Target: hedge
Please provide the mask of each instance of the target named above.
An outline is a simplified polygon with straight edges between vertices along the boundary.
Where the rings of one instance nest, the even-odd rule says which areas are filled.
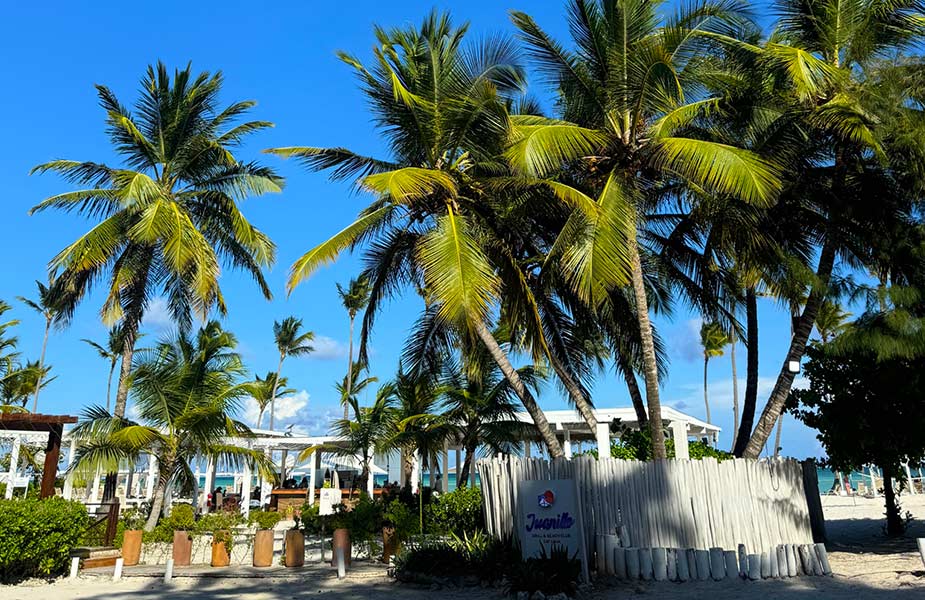
[[[0,581],[7,583],[31,577],[47,577],[65,572],[68,567],[70,551],[80,543],[89,524],[89,517],[86,509],[81,503],[57,498],[49,498],[44,500],[32,499],[0,500]]]

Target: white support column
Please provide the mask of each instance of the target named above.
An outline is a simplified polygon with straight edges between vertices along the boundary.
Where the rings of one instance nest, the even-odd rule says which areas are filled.
[[[243,467],[243,475],[240,508],[241,512],[245,518],[249,518],[250,506],[250,502],[252,482],[251,464],[245,459]]]
[[[368,457],[366,461],[367,475],[366,486],[366,490],[371,499],[374,494],[375,477],[373,471],[375,454],[373,448],[368,448],[367,453]]]
[[[280,469],[280,479],[281,486],[287,478],[287,470],[288,454],[288,450],[282,450],[281,456]]]
[[[689,459],[688,437],[687,428],[687,422],[678,420],[676,420],[671,422],[670,426],[675,447],[675,457],[678,459]]]
[[[206,514],[210,512],[210,504],[208,500],[209,495],[215,490],[215,481],[217,465],[214,457],[209,457],[207,460],[203,494],[202,497],[198,499],[201,514]]]
[[[308,500],[309,504],[314,506],[315,498],[315,494],[317,479],[317,475],[316,475],[318,468],[317,464],[319,459],[320,451],[316,450],[310,454],[308,463],[310,466]]]
[[[18,473],[18,466],[21,443],[21,439],[19,435],[14,435],[13,440],[12,449],[10,455],[10,465],[5,495],[6,500],[12,499],[15,481]]]
[[[149,455],[149,461],[148,474],[146,480],[146,485],[145,498],[147,501],[151,501],[154,495],[155,483],[158,475],[157,458],[153,455]]]
[[[207,498],[208,494],[208,489],[204,486],[200,486],[200,458],[197,454],[193,459],[194,463],[193,467],[194,473],[192,496],[192,505],[195,512],[200,512],[203,504],[203,497]]]
[[[564,428],[563,435],[563,448],[564,454],[567,459],[571,459],[573,456],[572,446],[571,443],[570,430]]]
[[[604,422],[598,422],[595,433],[598,452],[598,456],[601,458],[610,458],[610,423]]]
[[[263,479],[261,481],[261,488],[260,492],[261,496],[261,508],[268,506],[270,502],[273,483],[271,480]],[[266,454],[272,462],[272,450],[267,448]]]
[[[73,473],[68,473],[65,478],[64,484],[63,495],[64,499],[71,500],[73,495],[73,487],[74,477]],[[71,439],[68,453],[67,464],[67,469],[70,469],[73,463],[76,450],[76,439]]]
[[[412,459],[412,474],[411,489],[412,493],[417,493],[419,489],[419,484],[421,476],[421,467],[420,454],[416,449]]]
[[[101,474],[99,467],[95,472],[91,479],[89,483],[90,490],[89,491],[89,500],[91,504],[99,503],[99,481]]]

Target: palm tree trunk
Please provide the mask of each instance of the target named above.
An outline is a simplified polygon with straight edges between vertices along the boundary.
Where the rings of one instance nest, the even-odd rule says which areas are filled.
[[[351,313],[349,321],[348,364],[347,378],[345,387],[346,393],[346,397],[349,399],[352,389],[353,353],[353,344],[355,315]],[[344,400],[344,419],[345,421],[349,419],[348,406],[348,402]]]
[[[633,367],[629,360],[624,353],[617,353],[617,368],[621,372],[626,383],[633,406],[636,414],[638,426],[640,430],[648,427],[648,418],[644,401],[641,394]]]
[[[887,535],[892,536],[898,536],[904,534],[904,528],[899,511],[899,507],[896,502],[895,493],[893,487],[893,468],[887,464],[882,467],[883,481],[883,489],[886,509],[887,525]]]
[[[548,421],[532,395],[522,381],[506,355],[484,323],[478,321],[475,325],[475,331],[482,342],[511,385],[535,424],[549,451],[551,458],[564,458],[564,453]]]
[[[139,324],[139,319],[126,317],[123,322],[123,344],[119,378],[114,409],[114,416],[121,418],[125,415],[134,350]],[[103,493],[103,501],[109,501],[115,496],[118,474],[114,472],[108,472],[105,478]]]
[[[782,365],[776,382],[765,408],[743,453],[743,457],[755,459],[759,457],[762,448],[770,437],[774,426],[782,411],[796,374],[789,371],[789,361],[799,361],[803,355],[819,309],[827,293],[836,255],[835,243],[827,239],[821,251],[816,280],[802,313],[795,328],[787,355]]]
[[[457,489],[467,487],[469,479],[469,473],[473,466],[473,458],[475,454],[475,448],[465,447],[465,456],[463,464],[461,468],[459,476],[456,483]]]
[[[708,363],[709,359],[706,355],[704,358],[704,375],[703,386],[704,398],[706,414],[706,420],[708,423],[712,423],[711,416],[710,407],[708,399]]]
[[[281,352],[275,379],[271,395],[270,408],[270,416],[269,429],[274,430],[275,414],[275,405],[276,395],[281,374],[281,370],[284,362],[285,354]]]
[[[32,413],[37,415],[37,404],[44,374],[44,366],[46,350],[49,337],[49,333],[52,321],[51,317],[46,317],[46,323],[42,347],[39,361],[37,382],[34,394],[33,408]]]
[[[575,380],[567,369],[553,352],[547,352],[550,362],[560,380],[563,384],[567,391],[571,400],[580,414],[592,431],[596,431],[597,423],[596,417],[593,411],[593,407],[591,403],[580,386]]]
[[[739,421],[739,400],[738,393],[737,370],[736,351],[737,339],[735,329],[733,329],[730,336],[730,342],[731,346],[730,350],[732,377],[733,381],[732,385],[733,389],[733,411],[734,415],[733,432],[733,437],[731,449],[734,449],[736,444],[736,437],[738,433]]]
[[[734,449],[734,455],[741,458],[751,434],[756,408],[759,370],[758,365],[758,330],[757,293],[753,287],[748,287],[746,291],[746,354],[747,363],[746,368],[746,384],[741,416]]]
[[[264,408],[260,408],[258,414],[258,418],[256,422],[255,428],[259,430],[260,426],[262,419],[262,415],[264,414],[265,410]]]
[[[112,381],[117,362],[117,358],[113,358],[111,361],[111,367],[109,373],[107,384],[106,404],[106,408],[107,414],[110,410],[111,404],[111,391]]]
[[[159,471],[157,484],[155,489],[150,512],[146,523],[144,527],[144,531],[152,531],[157,524],[163,508],[169,480],[168,471],[162,467]]]
[[[413,453],[409,452],[405,449],[401,449],[402,473],[402,480],[404,481],[404,485],[410,487],[412,486],[413,470]]]
[[[631,267],[631,276],[642,348],[643,370],[646,392],[647,413],[649,418],[648,422],[652,445],[653,457],[656,460],[667,458],[662,428],[658,372],[653,333],[648,311],[648,303],[643,276],[641,260],[638,250],[635,234],[629,244]]]

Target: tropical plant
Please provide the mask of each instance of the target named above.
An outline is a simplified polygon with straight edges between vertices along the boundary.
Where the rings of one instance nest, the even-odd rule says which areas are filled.
[[[439,407],[443,391],[436,377],[440,373],[407,372],[399,365],[398,373],[393,381],[389,383],[393,391],[394,401],[394,428],[389,445],[400,449],[402,464],[402,481],[408,484],[412,481],[413,457],[418,455],[422,474],[425,469],[432,473],[440,469],[438,457],[443,453],[447,441],[455,429],[445,415],[439,413]]]
[[[847,321],[852,315],[844,310],[840,304],[827,298],[821,305],[815,321],[815,326],[818,333],[823,344],[829,343],[833,338],[846,329],[848,325]]]
[[[247,461],[257,468],[262,476],[270,480],[275,478],[273,467],[263,453],[229,443],[227,437],[247,438],[253,435],[246,425],[234,418],[249,390],[247,384],[239,381],[245,371],[239,355],[234,352],[236,338],[214,321],[207,323],[193,338],[180,334],[174,339],[162,341],[141,356],[133,375],[133,397],[138,416],[137,421],[113,415],[99,407],[88,408],[72,433],[78,444],[72,471],[88,477],[99,470],[114,471],[145,453],[156,457],[158,468],[153,500],[145,531],[152,531],[158,521],[166,494],[176,485],[184,490],[192,490],[194,475],[189,465],[199,455],[236,464]]]
[[[280,191],[284,181],[272,169],[236,158],[235,152],[249,135],[273,125],[262,120],[234,124],[254,106],[254,101],[235,102],[221,109],[218,101],[224,80],[221,74],[193,73],[190,66],[171,74],[163,63],[149,67],[141,83],[140,95],[133,110],[122,104],[108,87],[96,85],[98,99],[106,115],[107,134],[124,168],[91,161],[56,160],[36,166],[32,173],[52,172],[83,188],[50,196],[32,209],[32,213],[53,209],[76,212],[98,221],[89,231],[58,253],[49,264],[71,299],[64,311],[68,316],[94,284],[103,284],[107,291],[101,314],[107,325],[120,321],[123,338],[122,361],[113,414],[119,418],[125,415],[133,353],[141,320],[152,299],[163,293],[173,317],[182,330],[189,330],[194,313],[204,318],[213,307],[224,315],[226,305],[218,282],[221,261],[252,275],[266,298],[272,296],[261,271],[275,260],[275,245],[243,216],[237,204],[248,196]]]
[[[355,70],[392,154],[390,160],[378,160],[340,148],[293,147],[270,150],[278,155],[297,158],[313,170],[330,170],[334,179],[356,178],[357,183],[377,196],[352,224],[305,254],[292,267],[288,284],[290,290],[347,249],[361,245],[365,247],[370,296],[361,334],[361,359],[365,354],[366,339],[384,299],[412,286],[434,310],[438,319],[486,345],[535,423],[552,456],[562,456],[562,448],[539,407],[488,326],[503,282],[523,288],[520,267],[511,259],[497,227],[497,186],[480,183],[497,175],[508,136],[507,107],[521,91],[524,79],[513,43],[503,37],[493,37],[470,47],[462,45],[467,26],[455,27],[448,15],[432,12],[419,27],[375,31],[378,43],[371,68],[344,52],[339,56]]]
[[[279,354],[278,368],[275,374],[270,404],[270,418],[269,429],[274,429],[275,413],[275,402],[279,385],[284,385],[280,378],[284,360],[289,356],[303,356],[315,351],[310,343],[314,338],[314,333],[310,331],[302,331],[302,320],[291,316],[280,322],[275,321],[273,326],[274,338]]]
[[[707,422],[712,422],[708,394],[708,366],[710,358],[722,356],[725,346],[729,344],[729,337],[720,325],[714,322],[704,322],[701,327],[700,332],[700,338],[704,359],[704,381],[703,385],[705,406]]]
[[[348,366],[346,381],[347,388],[345,395],[349,397],[351,393],[351,385],[353,381],[354,353],[353,349],[355,320],[358,312],[366,308],[369,301],[370,290],[368,280],[362,276],[350,280],[346,288],[336,283],[338,293],[344,307],[348,311],[349,323]],[[344,402],[344,418],[348,418],[348,406]]]
[[[46,370],[44,369],[46,352],[50,331],[53,325],[62,325],[66,319],[66,314],[63,307],[67,301],[62,284],[52,278],[47,285],[36,280],[38,295],[36,301],[19,295],[18,300],[41,315],[45,320],[44,333],[40,356],[36,368],[37,380],[34,387],[34,391],[32,412],[37,414],[37,406],[40,390],[44,387],[43,380]]]
[[[262,417],[267,407],[271,405],[272,401],[276,398],[290,395],[296,392],[296,390],[288,387],[288,379],[285,377],[281,377],[277,385],[276,373],[269,371],[263,379],[257,374],[254,380],[248,383],[250,396],[256,401],[258,408],[258,416],[255,424],[255,428],[259,429],[262,421]]]

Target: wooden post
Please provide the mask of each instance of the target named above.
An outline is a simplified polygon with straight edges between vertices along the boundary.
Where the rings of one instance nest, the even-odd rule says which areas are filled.
[[[670,426],[675,447],[675,457],[678,459],[689,459],[689,452],[687,428],[687,423],[683,421],[672,421]]]
[[[815,461],[811,459],[807,459],[801,462],[802,469],[803,491],[807,503],[812,533],[813,541],[817,543],[825,543],[826,539],[825,520],[818,485],[818,474]]]
[[[45,498],[53,496],[55,491],[55,482],[60,452],[61,439],[63,430],[63,425],[59,423],[49,425],[49,436],[45,451],[45,456],[41,486],[40,498]]]
[[[596,430],[596,439],[599,459],[608,458],[610,457],[610,423],[606,422],[602,423],[598,422]]]

